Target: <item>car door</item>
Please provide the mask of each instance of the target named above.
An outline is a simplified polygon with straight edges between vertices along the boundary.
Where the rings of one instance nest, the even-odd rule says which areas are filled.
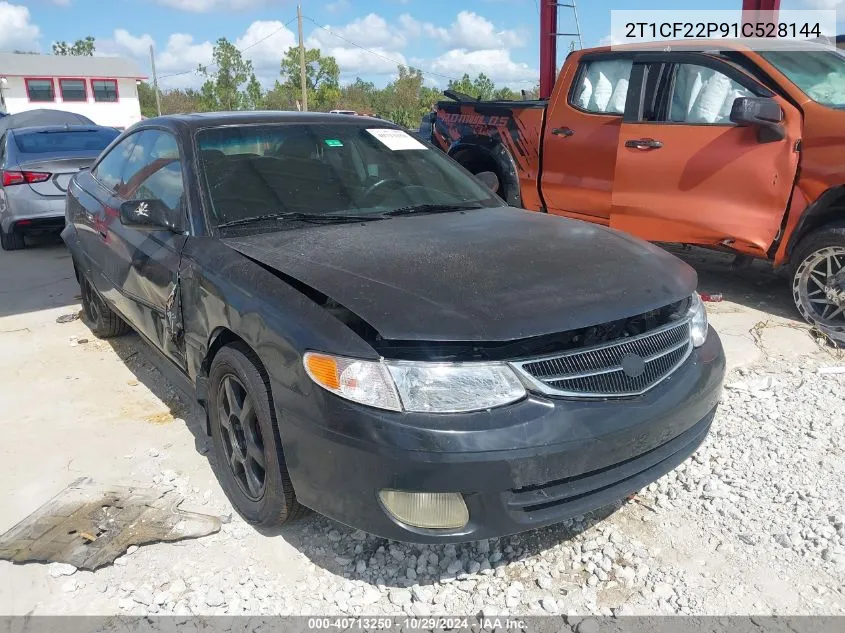
[[[627,97],[633,54],[608,52],[586,54],[575,64],[568,65],[557,82],[547,115],[543,143],[541,186],[544,200],[549,213],[564,214],[606,224],[610,215],[617,147]]]
[[[727,247],[754,255],[766,255],[778,234],[792,191],[799,160],[798,150],[802,124],[799,110],[729,62],[708,54],[685,53],[648,53],[637,56],[632,75],[632,95],[621,128],[618,144],[610,226],[652,241],[675,242]],[[783,110],[783,139],[764,136],[756,126],[740,127],[730,121],[731,108],[736,97],[765,97],[774,99]]]
[[[131,320],[133,326],[178,365],[184,369],[184,354],[181,336],[181,311],[179,299],[178,274],[182,249],[186,240],[186,200],[180,148],[174,135],[164,129],[148,129],[140,132],[122,173],[121,182],[115,194],[115,209],[126,203],[155,200],[163,204],[168,214],[168,227],[160,226],[139,227],[122,224],[119,214],[109,214],[106,221],[105,267],[119,293],[119,310]]]
[[[122,140],[108,151],[105,155],[101,156],[91,170],[80,172],[68,187],[67,205],[67,220],[73,224],[78,236],[82,261],[77,262],[100,293],[105,296],[114,304],[118,303],[119,294],[105,268],[106,231],[107,217],[116,217],[118,201],[116,193],[122,182],[122,174],[134,146],[138,138],[138,134],[132,134]]]

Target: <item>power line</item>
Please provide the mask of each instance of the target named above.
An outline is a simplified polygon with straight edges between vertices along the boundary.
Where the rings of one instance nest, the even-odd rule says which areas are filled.
[[[400,62],[396,60],[383,55],[377,52],[362,46],[347,38],[334,32],[327,28],[321,25],[311,18],[307,16],[302,16],[317,27],[339,39],[344,41],[359,49],[399,66],[408,66],[408,64]],[[458,81],[453,77],[431,71],[427,71],[415,66],[413,68],[424,74],[436,76],[452,81]]]
[[[274,31],[239,51],[241,54],[263,42],[275,35],[285,28],[294,21],[296,20],[296,16]],[[160,76],[159,79],[164,79],[179,76],[196,72],[195,70],[184,71]],[[208,67],[213,67],[217,65],[212,63]]]

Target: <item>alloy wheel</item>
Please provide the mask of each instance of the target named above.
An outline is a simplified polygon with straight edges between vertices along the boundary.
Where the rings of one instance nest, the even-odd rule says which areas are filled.
[[[805,318],[834,332],[845,332],[845,247],[833,246],[819,249],[805,258],[796,271],[793,282],[793,292],[796,304]]]
[[[85,300],[84,305],[86,315],[90,322],[94,324],[98,323],[101,315],[101,311],[99,303],[99,298],[88,280],[84,280],[82,290],[83,296]]]
[[[250,500],[257,501],[263,496],[266,485],[266,464],[263,439],[252,397],[239,379],[230,373],[221,380],[218,396],[218,413],[222,442],[228,465],[241,490]]]

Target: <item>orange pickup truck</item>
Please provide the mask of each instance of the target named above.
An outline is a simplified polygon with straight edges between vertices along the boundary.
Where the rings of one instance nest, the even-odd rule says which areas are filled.
[[[789,268],[795,305],[807,320],[837,342],[845,343],[845,56],[812,43],[790,50],[753,51],[741,42],[708,42],[712,50],[691,49],[689,43],[669,43],[659,52],[620,47],[575,51],[568,56],[549,101],[481,101],[447,90],[450,101],[440,102],[420,130],[431,129],[431,141],[473,173],[494,172],[499,193],[509,204],[606,225],[651,241],[694,244],[734,252],[747,262],[756,257]]]

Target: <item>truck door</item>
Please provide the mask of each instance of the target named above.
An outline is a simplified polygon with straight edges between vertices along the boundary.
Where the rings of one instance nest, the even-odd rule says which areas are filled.
[[[544,201],[549,212],[607,224],[609,219],[618,141],[628,90],[633,54],[622,52],[601,52],[570,56],[556,84],[548,109],[546,122],[544,127],[541,186]]]
[[[754,255],[765,255],[777,236],[792,190],[799,161],[798,145],[802,127],[800,111],[730,63],[702,53],[644,53],[636,56],[631,78],[631,92],[618,139],[610,226],[651,241],[676,242],[706,245],[722,245]],[[729,120],[732,104],[737,97],[771,97],[782,107],[784,139],[763,134],[757,126],[739,127]]]

